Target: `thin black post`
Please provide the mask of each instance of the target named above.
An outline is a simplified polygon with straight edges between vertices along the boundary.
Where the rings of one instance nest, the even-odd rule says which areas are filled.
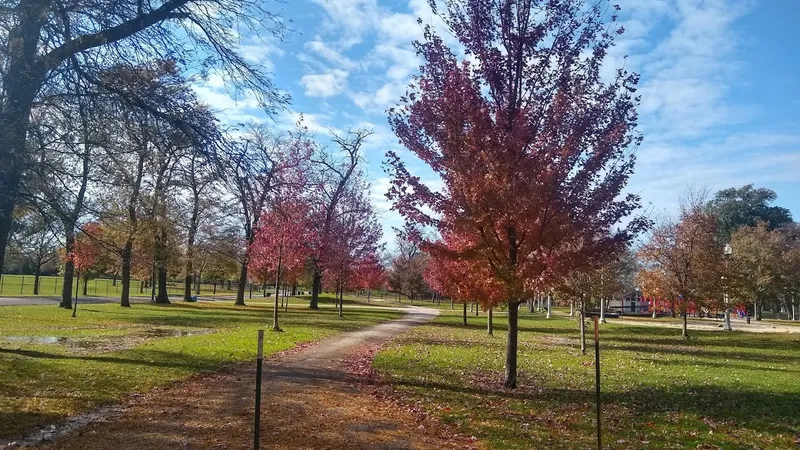
[[[260,428],[261,396],[261,386],[263,359],[263,346],[264,330],[258,330],[257,368],[256,377],[255,417],[254,436],[254,450],[259,450],[260,438]]]
[[[599,332],[598,317],[594,315],[594,326],[595,348],[595,359],[596,391],[596,403],[597,425],[597,449],[602,450],[601,425],[601,407],[600,374],[600,361],[599,338]]]

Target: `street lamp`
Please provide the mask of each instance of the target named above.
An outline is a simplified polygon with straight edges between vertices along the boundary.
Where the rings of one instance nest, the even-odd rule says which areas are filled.
[[[728,288],[726,281],[724,284],[725,293],[724,291],[724,301],[725,307],[723,331],[732,331],[730,319],[731,312],[729,307]],[[728,266],[728,261],[732,253],[732,247],[730,243],[727,243],[724,248],[724,252],[726,264],[726,270]],[[725,281],[725,275],[721,278]]]

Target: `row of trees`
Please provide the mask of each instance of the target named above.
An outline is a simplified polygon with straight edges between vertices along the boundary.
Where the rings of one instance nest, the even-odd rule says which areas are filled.
[[[786,209],[768,205],[776,198],[774,191],[747,186],[719,191],[711,201],[705,202],[706,191],[691,191],[683,200],[678,218],[661,218],[653,229],[650,238],[637,252],[641,263],[638,280],[644,294],[651,298],[655,311],[662,310],[680,313],[683,317],[683,335],[688,336],[686,318],[689,312],[699,313],[704,310],[728,310],[734,306],[743,307],[759,321],[765,304],[769,303],[773,310],[784,309],[790,318],[794,318],[796,297],[800,281],[800,229]]]

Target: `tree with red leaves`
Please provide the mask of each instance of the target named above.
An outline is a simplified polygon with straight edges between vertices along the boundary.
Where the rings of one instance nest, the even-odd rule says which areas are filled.
[[[435,259],[469,261],[472,269],[482,268],[491,280],[502,285],[503,303],[508,309],[509,319],[505,387],[516,388],[518,305],[597,255],[616,253],[647,225],[644,218],[635,218],[623,226],[619,222],[639,208],[639,197],[622,193],[634,166],[633,150],[642,138],[636,131],[638,98],[635,93],[639,75],[620,70],[608,81],[601,79],[601,68],[607,52],[620,28],[614,32],[615,13],[606,21],[607,1],[588,6],[581,0],[445,0],[445,9],[439,12],[436,2],[429,2],[460,43],[469,59],[461,60],[430,27],[425,27],[424,40],[414,44],[424,63],[398,106],[389,110],[389,122],[403,145],[430,167],[443,183],[443,189],[432,190],[408,168],[395,152],[387,152],[387,170],[394,179],[387,196],[406,221],[435,229],[442,235],[453,234],[465,240],[466,246],[451,249],[446,240],[436,241],[420,237],[423,249]]]
[[[369,251],[356,262],[355,277],[355,284],[357,288],[366,290],[367,302],[370,303],[371,291],[382,287],[386,284],[386,272],[378,256],[376,251]]]
[[[80,280],[81,274],[84,274],[84,295],[86,295],[86,291],[85,287],[89,277],[85,275],[94,268],[103,251],[100,242],[102,235],[102,228],[98,223],[90,222],[83,226],[72,247],[72,252],[66,254],[66,262],[71,262],[77,272],[76,278]],[[75,299],[73,303],[73,308],[72,317],[76,317],[78,298],[78,284],[76,283]]]
[[[295,272],[303,267],[309,255],[308,243],[313,239],[312,217],[308,206],[301,198],[287,198],[276,204],[268,211],[262,214],[250,252],[250,263],[254,272],[259,274],[268,273],[275,273],[275,293],[273,309],[273,331],[281,331],[278,320],[280,284],[282,277],[286,280],[286,274]],[[266,285],[266,279],[262,280]]]
[[[362,180],[354,183],[352,189],[345,190],[339,202],[340,208],[339,212],[331,223],[329,236],[335,236],[335,240],[330,238],[325,246],[327,253],[324,259],[324,278],[335,287],[338,297],[337,303],[339,316],[343,316],[342,303],[343,291],[357,280],[357,270],[360,262],[367,256],[376,254],[379,249],[382,232],[369,200],[366,196],[367,186]]]
[[[505,292],[504,285],[491,272],[489,266],[476,259],[462,257],[460,258],[432,258],[427,265],[425,273],[425,279],[434,290],[450,297],[455,301],[463,304],[463,324],[467,326],[467,305],[470,301],[479,303],[488,314],[487,333],[493,334],[492,312],[494,307],[503,303]],[[470,246],[468,242],[449,234],[445,236],[443,241],[434,244],[457,252]]]

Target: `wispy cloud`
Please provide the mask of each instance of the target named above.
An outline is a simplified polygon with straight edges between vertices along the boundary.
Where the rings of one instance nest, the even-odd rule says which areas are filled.
[[[345,90],[347,84],[348,72],[338,69],[334,69],[326,73],[318,74],[309,74],[305,75],[300,79],[300,83],[305,89],[305,95],[312,97],[328,97],[336,95]]]

